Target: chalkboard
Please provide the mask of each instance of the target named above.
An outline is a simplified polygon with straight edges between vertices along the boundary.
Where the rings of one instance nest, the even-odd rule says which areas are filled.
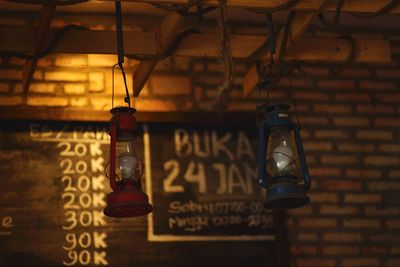
[[[124,266],[132,265],[139,266],[217,266],[221,265],[240,266],[276,266],[276,243],[274,239],[274,221],[271,214],[262,209],[263,192],[255,180],[255,146],[254,125],[241,125],[239,129],[233,125],[198,125],[191,123],[170,124],[162,123],[143,124],[139,129],[143,134],[142,147],[146,166],[144,184],[155,211],[147,217],[120,219],[104,217],[102,213],[106,196],[111,190],[104,172],[108,157],[108,123],[79,122],[3,121],[0,127],[0,177],[2,184],[0,191],[0,266],[90,266],[101,265]]]

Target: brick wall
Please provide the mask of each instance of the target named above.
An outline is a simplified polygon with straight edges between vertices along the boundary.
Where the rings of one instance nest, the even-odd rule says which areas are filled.
[[[321,64],[306,64],[304,68],[309,74],[306,78],[297,72],[283,78],[278,87],[271,90],[270,99],[275,102],[284,101],[297,106],[303,128],[303,139],[311,175],[314,179],[310,206],[290,212],[288,222],[293,266],[304,267],[329,267],[339,266],[348,267],[375,266],[400,267],[400,72],[399,68],[400,52],[400,35],[386,31],[372,33],[374,38],[389,38],[394,60],[392,65],[352,65],[336,78],[327,78],[328,71],[336,66]],[[111,67],[117,60],[115,56],[105,55],[48,55],[39,61],[29,95],[26,99],[21,96],[21,67],[24,61],[13,58],[0,58],[0,105],[5,106],[31,107],[44,106],[52,109],[109,110],[111,105]],[[206,111],[216,96],[217,86],[223,80],[218,63],[214,60],[203,59],[169,58],[159,63],[157,69],[139,98],[135,100],[137,109],[143,111]],[[254,111],[260,100],[260,92],[253,92],[246,101],[241,98],[241,85],[246,66],[237,64],[235,86],[228,110]],[[97,17],[94,24],[84,21],[84,25],[102,29],[112,29],[110,18]],[[26,16],[22,19],[3,17],[0,23],[26,25],[30,17]],[[116,73],[116,82],[117,103],[123,99],[122,78]],[[132,73],[138,62],[126,59],[126,73]],[[61,24],[69,17],[65,15],[57,20]],[[237,27],[238,31],[246,31],[246,27]],[[128,74],[128,84],[132,85],[132,78]]]

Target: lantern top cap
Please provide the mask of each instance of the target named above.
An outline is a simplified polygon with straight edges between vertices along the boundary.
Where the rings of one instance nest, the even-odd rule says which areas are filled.
[[[290,106],[291,105],[280,103],[278,104],[264,104],[257,106],[257,111],[263,111],[270,112],[276,110],[289,110]]]
[[[133,114],[137,111],[136,110],[135,108],[127,107],[119,106],[121,107],[116,107],[111,109],[110,112],[110,113],[114,115],[114,114],[119,113],[128,113],[128,112],[132,114]]]

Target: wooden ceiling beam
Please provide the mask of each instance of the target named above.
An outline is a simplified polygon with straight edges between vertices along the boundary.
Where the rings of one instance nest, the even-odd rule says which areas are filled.
[[[349,42],[344,39],[329,37],[320,38],[316,37],[302,37],[296,43],[285,55],[285,60],[323,61],[334,62],[341,62],[345,60],[350,50]],[[55,47],[52,53],[81,53],[104,54],[115,54],[115,32],[109,31],[79,30],[72,30],[62,37],[62,41]],[[219,34],[191,34],[182,41],[173,55],[187,57],[218,57]],[[364,63],[391,63],[390,45],[388,41],[383,39],[375,39],[355,38],[357,50],[355,58],[355,62]],[[14,52],[25,53],[33,53],[35,46],[32,29],[22,29],[0,28],[0,55]],[[155,55],[157,51],[155,44],[154,34],[150,33],[136,32],[124,32],[125,55],[136,54]],[[265,37],[256,35],[232,35],[231,40],[232,54],[235,59],[242,60],[247,57],[265,41]],[[55,31],[51,30],[48,37],[52,37]],[[86,42],[77,42],[84,39]]]
[[[375,12],[388,3],[388,0],[346,0],[342,9],[342,11],[347,12],[361,13],[366,12]],[[229,0],[226,4],[230,7],[265,9],[270,9],[285,4],[288,0],[267,0],[269,1],[261,0]],[[319,9],[319,1],[307,0],[300,0],[297,4],[290,8],[290,10],[303,11],[315,11]],[[152,3],[156,3],[175,4],[180,5],[187,4],[190,0],[119,0],[125,2]],[[336,0],[327,0],[323,10],[326,11],[330,11],[334,12],[336,7]],[[207,6],[219,6],[219,0],[203,0],[200,4]],[[400,6],[398,6],[389,11],[390,14],[400,14]],[[99,0],[102,1],[115,1],[113,0]]]
[[[177,35],[177,30],[180,23],[183,19],[181,15],[176,12],[168,12],[163,19],[155,33],[156,42],[157,46],[157,52],[160,53],[164,50],[173,42]],[[158,62],[159,61],[141,61],[138,66],[136,70],[133,74],[133,88],[135,97],[139,96],[141,91]]]
[[[56,5],[43,5],[38,21],[36,29],[35,40],[35,46],[34,53],[39,52],[42,48],[45,37],[48,30],[56,8]],[[22,71],[22,82],[23,94],[27,96],[29,89],[33,76],[37,63],[36,59],[31,60],[27,60],[24,65]]]

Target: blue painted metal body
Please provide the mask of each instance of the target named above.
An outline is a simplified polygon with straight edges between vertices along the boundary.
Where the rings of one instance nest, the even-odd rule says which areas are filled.
[[[266,166],[266,152],[268,148],[268,138],[272,128],[277,127],[286,127],[294,133],[296,146],[303,176],[304,182],[303,188],[305,191],[310,189],[311,185],[311,179],[309,175],[300,133],[300,127],[291,121],[288,111],[291,106],[284,104],[278,104],[274,105],[264,105],[257,107],[257,111],[266,113],[265,117],[257,121],[259,145],[258,156],[258,182],[265,188],[269,188],[272,184],[273,178],[267,173]]]

